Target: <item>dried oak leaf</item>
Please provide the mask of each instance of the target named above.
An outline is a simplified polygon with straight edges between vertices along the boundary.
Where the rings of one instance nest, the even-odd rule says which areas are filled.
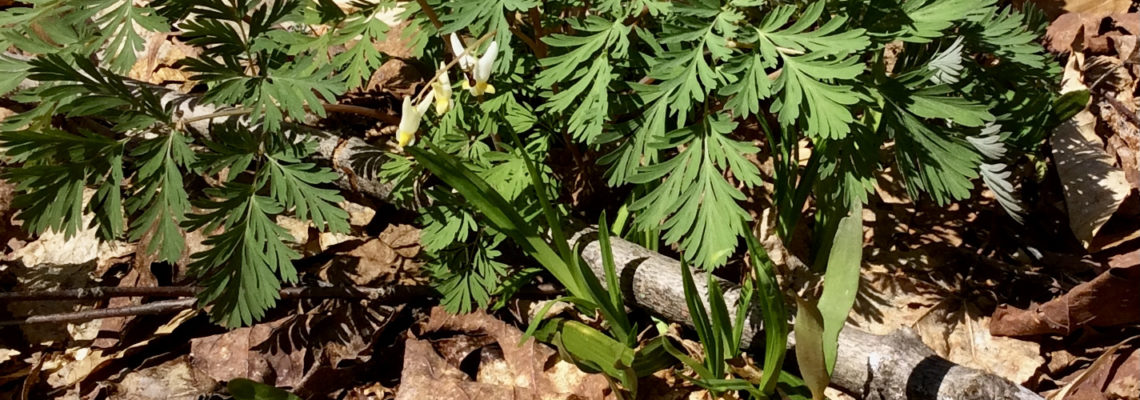
[[[1038,8],[1045,12],[1048,17],[1054,18],[1065,13],[1098,13],[1105,14],[1117,12],[1127,12],[1131,4],[1131,0],[1014,0],[1014,4],[1020,9],[1024,3],[1032,3]]]
[[[1093,54],[1108,54],[1116,51],[1111,42],[1121,38],[1140,34],[1140,14],[1119,12],[1115,13],[1074,12],[1058,16],[1049,26],[1046,33],[1046,46],[1050,51],[1060,54],[1074,50],[1081,51],[1086,50]]]
[[[1131,189],[1125,177],[1124,171],[1115,165],[1115,159],[1106,153],[1103,141],[1097,136],[1094,130],[1096,120],[1092,113],[1086,110],[1079,113],[1075,116],[1057,127],[1050,138],[1050,144],[1058,175],[1061,181],[1070,221],[1069,225],[1074,234],[1087,248],[1100,229],[1112,216],[1120,206]]]
[[[237,378],[244,378],[276,386],[290,386],[301,380],[305,372],[306,348],[295,348],[288,352],[278,352],[262,351],[256,348],[268,339],[273,332],[282,324],[283,319],[247,327],[240,328],[224,333],[191,340],[191,365],[216,381],[227,381]]]
[[[1052,300],[1025,310],[1002,305],[995,311],[990,328],[991,334],[1001,336],[1066,335],[1086,326],[1093,327],[1102,327],[1122,325],[1140,321],[1140,264],[1126,267],[1111,268],[1092,280],[1078,285],[1065,294]]]

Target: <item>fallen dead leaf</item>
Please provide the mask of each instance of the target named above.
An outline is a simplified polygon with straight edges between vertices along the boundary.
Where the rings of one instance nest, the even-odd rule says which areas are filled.
[[[304,363],[306,348],[294,348],[289,352],[280,352],[276,354],[257,350],[256,347],[266,341],[275,330],[283,324],[284,319],[252,326],[235,329],[225,333],[191,340],[190,360],[193,367],[216,381],[227,381],[237,378],[244,378],[276,386],[291,386],[299,382],[305,372]]]
[[[999,307],[993,316],[994,321],[990,326],[991,334],[1003,336],[1067,335],[1083,327],[1104,327],[1121,325],[1140,321],[1140,264],[1128,267],[1112,268],[1090,281],[1076,286],[1064,295],[1043,304],[1023,310],[1005,306]]]
[[[128,373],[115,385],[117,393],[115,399],[120,400],[147,400],[190,399],[209,395],[217,389],[218,383],[197,369],[192,368],[187,356],[182,356],[155,366]]]
[[[51,353],[45,357],[40,369],[46,372],[51,372],[47,379],[47,383],[55,388],[73,387],[95,372],[107,367],[111,362],[142,350],[149,343],[153,340],[171,333],[180,325],[197,314],[197,310],[185,310],[170,319],[167,323],[157,328],[149,338],[117,351],[100,349],[74,348],[62,353]]]
[[[1106,14],[1127,12],[1131,4],[1131,0],[1015,0],[1014,4],[1020,8],[1024,3],[1032,3],[1045,12],[1048,17],[1055,18],[1065,13],[1091,13]]]
[[[322,280],[335,284],[356,285],[366,286],[386,283],[414,283],[421,282],[423,278],[419,276],[419,263],[416,258],[420,251],[418,228],[407,224],[391,224],[375,238],[353,242],[345,241],[337,244],[350,246],[350,250],[346,251],[333,250],[336,256],[317,273]]]
[[[1085,369],[1078,371],[1063,379],[1066,384],[1061,390],[1048,397],[1052,400],[1098,400],[1111,399],[1115,397],[1106,397],[1110,384],[1114,382],[1119,382],[1116,390],[1121,390],[1140,375],[1140,358],[1136,358],[1138,352],[1135,348],[1129,349],[1122,347],[1138,337],[1134,336],[1110,347],[1102,353]],[[1137,395],[1133,393],[1126,395],[1133,398]]]
[[[1093,54],[1107,54],[1117,51],[1112,42],[1123,38],[1140,34],[1140,22],[1140,14],[1123,12],[1115,13],[1075,12],[1058,16],[1049,26],[1046,33],[1046,47],[1051,51],[1059,54],[1068,52],[1072,50],[1082,51],[1086,50]],[[1124,53],[1118,53],[1124,57],[1128,56]]]
[[[1040,343],[994,336],[989,333],[990,318],[980,312],[975,299],[935,289],[934,285],[908,273],[894,273],[892,268],[872,264],[863,272],[864,282],[861,286],[856,308],[851,315],[852,322],[873,334],[887,334],[900,328],[910,328],[937,354],[953,362],[992,373],[1018,383],[1026,383],[1046,361],[1040,353]],[[938,266],[944,263],[929,260],[925,261],[909,261]]]
[[[1130,189],[1123,170],[1115,166],[1115,160],[1105,152],[1103,141],[1094,133],[1095,117],[1087,110],[1081,112],[1055,129],[1050,139],[1051,148],[1058,175],[1061,181],[1069,216],[1069,225],[1075,236],[1084,246],[1088,247],[1097,233],[1122,204]]]
[[[548,369],[547,364],[555,354],[553,350],[530,339],[520,345],[522,331],[487,314],[448,315],[441,307],[435,307],[427,322],[420,327],[419,338],[409,338],[406,342],[404,364],[400,387],[396,398],[421,400],[467,398],[520,399],[607,399],[608,384],[600,375],[586,374],[565,362],[556,362]],[[441,354],[436,344],[443,337],[439,335],[456,336],[489,336],[493,342],[476,348],[460,344],[458,348],[445,349],[449,354]],[[480,357],[474,379],[461,369],[456,360],[462,361],[477,351]]]

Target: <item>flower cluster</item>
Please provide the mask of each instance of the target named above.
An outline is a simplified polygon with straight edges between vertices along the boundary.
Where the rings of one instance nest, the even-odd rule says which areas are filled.
[[[454,106],[452,86],[448,73],[448,65],[441,62],[440,69],[431,85],[431,89],[417,104],[411,96],[404,99],[401,114],[401,119],[396,135],[396,146],[399,151],[415,143],[415,136],[422,118],[434,100],[436,115],[443,115]],[[485,93],[495,94],[495,87],[489,83],[491,72],[499,50],[497,41],[492,41],[482,56],[477,58],[465,49],[458,35],[452,33],[450,37],[451,49],[463,74],[462,88],[468,91],[477,98],[481,98]]]

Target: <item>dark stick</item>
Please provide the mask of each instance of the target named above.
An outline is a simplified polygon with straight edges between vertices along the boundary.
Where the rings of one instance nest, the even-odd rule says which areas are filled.
[[[166,300],[140,305],[103,309],[87,310],[65,313],[31,316],[16,320],[0,321],[0,327],[46,323],[67,323],[84,322],[96,319],[144,315],[156,315],[176,312],[193,307],[198,300],[194,298],[185,298],[187,299]]]
[[[59,290],[23,291],[0,293],[0,302],[56,300],[82,300],[105,299],[119,297],[193,297],[203,288],[192,286],[173,286],[171,287],[99,287]],[[295,287],[280,289],[280,296],[284,299],[309,298],[348,298],[365,299],[425,297],[435,293],[429,287],[423,286],[394,285],[381,287],[341,286],[317,287]]]
[[[428,286],[406,285],[396,285],[387,287],[367,287],[345,286],[284,288],[280,292],[281,298],[286,299],[311,298],[324,298],[380,300],[386,302],[401,303],[434,297],[436,292]],[[96,319],[143,315],[155,315],[175,312],[194,307],[198,300],[193,297],[173,300],[164,300],[141,305],[32,316],[16,320],[0,321],[0,327],[46,323],[70,323],[90,321]],[[14,292],[0,294],[5,301],[60,300],[101,299],[113,297],[144,297],[194,296],[200,288],[187,286],[183,287],[116,287],[37,292]]]

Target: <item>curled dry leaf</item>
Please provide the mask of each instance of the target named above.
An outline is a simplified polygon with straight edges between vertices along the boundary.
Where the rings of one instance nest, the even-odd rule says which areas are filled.
[[[1095,327],[1104,327],[1121,325],[1140,321],[1140,264],[1127,267],[1109,269],[1091,281],[1078,285],[1065,294],[1046,303],[1024,310],[1003,305],[996,310],[990,328],[991,334],[1003,336],[1066,335],[1086,326]]]
[[[1051,148],[1058,175],[1061,181],[1069,216],[1069,225],[1075,236],[1084,246],[1088,247],[1097,233],[1122,204],[1130,189],[1123,170],[1116,166],[1114,158],[1106,153],[1104,144],[1094,131],[1096,120],[1092,113],[1086,110],[1081,112],[1055,129],[1050,139]]]

